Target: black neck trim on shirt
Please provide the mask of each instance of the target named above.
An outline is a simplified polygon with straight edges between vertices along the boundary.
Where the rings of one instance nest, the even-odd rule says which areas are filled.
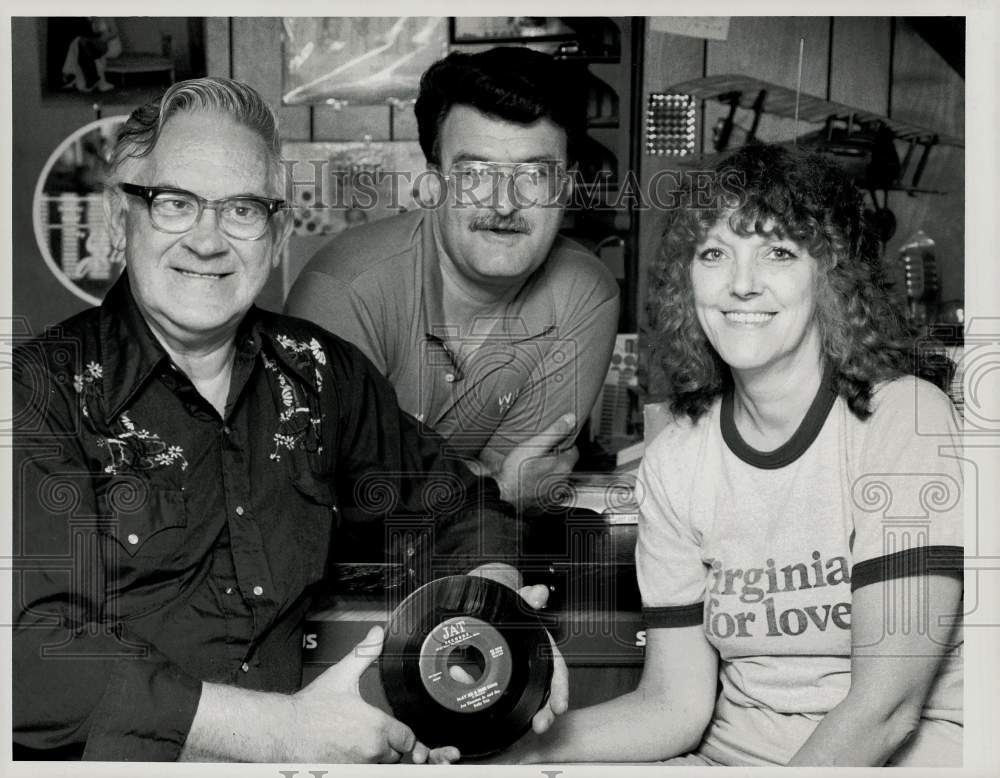
[[[836,398],[836,394],[832,382],[832,371],[828,365],[825,371],[818,391],[799,426],[789,440],[776,449],[764,452],[752,447],[744,441],[736,426],[734,418],[734,391],[731,386],[723,395],[720,414],[721,432],[725,442],[732,453],[748,464],[761,469],[776,469],[789,465],[800,457],[815,441],[827,418]]]

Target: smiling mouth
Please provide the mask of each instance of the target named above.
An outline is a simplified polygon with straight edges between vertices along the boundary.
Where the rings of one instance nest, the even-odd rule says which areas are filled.
[[[724,315],[727,321],[737,324],[751,326],[757,326],[767,324],[777,314],[769,312],[757,312],[725,311]]]
[[[223,274],[199,272],[181,269],[174,269],[181,275],[191,278],[217,280],[229,275],[228,273]]]

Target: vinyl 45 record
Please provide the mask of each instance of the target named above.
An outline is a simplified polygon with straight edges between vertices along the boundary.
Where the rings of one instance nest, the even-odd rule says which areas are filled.
[[[416,590],[397,607],[389,618],[380,664],[382,684],[395,717],[412,728],[418,739],[429,747],[456,746],[464,757],[479,757],[500,751],[521,736],[530,726],[531,719],[546,701],[553,668],[548,634],[532,608],[512,589],[489,579],[462,575],[437,579]]]

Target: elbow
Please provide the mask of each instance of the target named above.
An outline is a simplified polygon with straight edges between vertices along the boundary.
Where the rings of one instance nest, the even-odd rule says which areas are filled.
[[[885,739],[891,746],[894,752],[907,741],[914,736],[920,724],[922,706],[906,702],[897,706],[890,713],[885,722]]]
[[[867,729],[873,740],[883,744],[882,750],[887,758],[915,734],[920,724],[922,709],[922,701],[907,697],[900,700],[892,701],[880,700],[861,703],[857,709],[867,711]]]
[[[677,700],[672,704],[660,702],[654,706],[649,699],[642,700],[642,706],[653,712],[653,716],[659,718],[654,728],[661,733],[672,733],[669,738],[660,738],[665,748],[650,757],[657,762],[696,750],[701,743],[705,732],[711,721],[714,710],[714,698],[686,701],[680,704]]]
[[[682,754],[696,750],[700,744],[711,721],[714,709],[714,705],[705,707],[697,711],[693,711],[693,715],[687,719],[687,725],[683,728],[682,747]]]

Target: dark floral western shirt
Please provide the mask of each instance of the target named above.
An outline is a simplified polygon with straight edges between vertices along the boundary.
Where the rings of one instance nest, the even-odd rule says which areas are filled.
[[[253,308],[241,323],[225,416],[220,417],[158,343],[139,312],[124,275],[99,308],[84,312],[15,349],[13,726],[15,743],[50,754],[108,760],[171,760],[180,754],[205,681],[290,693],[301,686],[301,624],[317,584],[327,577],[345,515],[376,529],[380,553],[404,563],[412,587],[438,575],[465,572],[486,561],[514,561],[516,522],[491,481],[478,479],[427,430],[398,409],[392,388],[356,348],[308,322]]]

